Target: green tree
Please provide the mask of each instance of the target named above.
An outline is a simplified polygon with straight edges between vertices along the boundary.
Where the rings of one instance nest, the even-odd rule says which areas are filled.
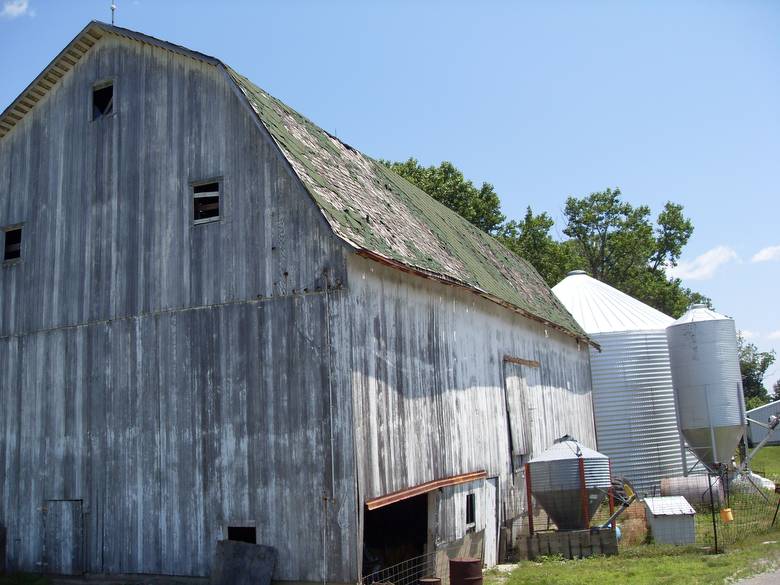
[[[759,351],[756,345],[746,341],[740,333],[737,339],[740,367],[746,408],[750,409],[767,403],[771,400],[769,394],[763,383],[764,376],[769,367],[775,362],[776,356],[774,351],[764,352]],[[777,383],[774,390],[777,392]]]
[[[564,242],[557,241],[550,235],[550,231],[554,224],[554,220],[545,212],[535,215],[529,205],[523,219],[518,221],[512,220],[503,225],[497,237],[504,245],[516,254],[531,263],[551,287],[564,278],[567,272],[581,266],[581,260],[572,246]]]
[[[590,274],[594,277],[611,284],[620,284],[646,269],[661,270],[666,266],[674,266],[693,231],[692,223],[683,214],[682,206],[668,201],[657,218],[655,227],[650,220],[650,208],[644,205],[635,207],[621,199],[622,194],[619,188],[608,190],[593,193],[583,198],[567,197],[564,213],[568,224],[563,232],[577,242],[579,253],[587,263]]]
[[[492,184],[484,182],[478,189],[471,181],[466,179],[461,171],[448,161],[444,161],[438,166],[423,167],[414,157],[402,162],[380,161],[392,170],[442,203],[459,214],[477,227],[490,234],[496,234],[501,227],[506,218],[501,212],[499,198]]]
[[[507,221],[501,210],[500,200],[492,184],[483,183],[479,189],[451,163],[445,161],[436,166],[422,166],[414,157],[402,162],[380,161],[385,165],[484,231],[495,236],[508,248],[531,263],[550,286],[555,286],[571,269],[584,268],[593,276],[674,317],[681,315],[693,301],[709,304],[709,299],[683,286],[679,279],[666,277],[665,269],[676,264],[693,231],[693,224],[684,215],[682,205],[668,201],[653,223],[649,207],[644,205],[636,207],[623,200],[619,188],[594,193],[582,198],[568,197],[564,210],[566,225],[563,233],[569,238],[561,242],[550,234],[555,221],[545,212],[534,214],[530,206],[522,219]]]
[[[676,266],[683,249],[692,235],[694,229],[691,221],[683,215],[683,206],[668,201],[657,218],[655,233],[655,249],[651,261],[651,268],[656,269],[662,269],[666,266]]]
[[[581,198],[567,197],[564,214],[568,223],[563,231],[570,238],[578,256],[582,258],[585,267],[593,277],[603,281],[674,317],[681,315],[692,302],[703,302],[709,305],[709,298],[684,287],[679,279],[667,278],[664,269],[676,265],[682,251],[693,231],[693,224],[683,214],[682,206],[668,201],[655,221],[651,221],[650,207],[643,205],[636,207],[622,200],[620,188],[608,189]]]
[[[780,400],[780,379],[778,379],[773,386],[773,400]]]

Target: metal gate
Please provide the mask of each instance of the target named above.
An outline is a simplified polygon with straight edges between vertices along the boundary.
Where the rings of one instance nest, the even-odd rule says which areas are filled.
[[[78,575],[84,573],[84,535],[83,500],[47,500],[43,509],[44,519],[44,550],[43,569],[45,573],[65,575]]]

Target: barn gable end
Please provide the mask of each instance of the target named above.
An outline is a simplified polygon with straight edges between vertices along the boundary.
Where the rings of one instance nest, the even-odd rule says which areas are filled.
[[[0,225],[23,225],[21,258],[0,268],[0,521],[7,528],[9,568],[34,572],[48,562],[44,543],[58,527],[46,511],[46,501],[72,501],[82,520],[84,570],[89,572],[209,575],[214,542],[227,536],[229,526],[255,528],[258,540],[280,546],[279,579],[350,581],[356,566],[355,509],[349,401],[330,389],[329,299],[342,295],[346,277],[345,247],[333,234],[306,191],[218,64],[131,37],[104,32],[0,139]],[[220,220],[195,223],[192,187],[219,182]],[[111,114],[94,120],[90,100],[94,86],[113,81],[114,105]],[[330,416],[342,401],[339,418]]]

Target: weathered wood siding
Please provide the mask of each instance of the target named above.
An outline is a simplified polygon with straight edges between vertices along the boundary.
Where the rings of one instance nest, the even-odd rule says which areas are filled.
[[[326,225],[268,139],[264,138],[217,67],[150,46],[106,36],[0,144],[0,226],[24,222],[22,264],[3,270],[0,282],[0,334],[4,335],[180,308],[237,301],[320,287],[324,269],[343,273],[332,235],[319,227]],[[192,202],[189,182],[223,176],[222,221],[192,227]],[[115,115],[90,122],[90,98],[93,82],[115,78]]]
[[[83,499],[86,567],[89,572],[132,572],[202,575],[209,573],[214,545],[229,524],[257,526],[258,541],[280,548],[277,579],[349,581],[357,577],[356,511],[349,388],[331,381],[330,297],[341,295],[346,269],[341,246],[325,227],[321,216],[217,67],[143,44],[106,36],[0,144],[0,226],[23,222],[22,261],[0,270],[0,524],[8,528],[8,560],[12,569],[39,570],[45,537],[41,508],[48,499]],[[189,181],[223,177],[222,220],[193,227]],[[108,77],[115,80],[115,115],[89,121],[91,84]]]
[[[544,450],[563,434],[569,433],[595,447],[588,350],[569,337],[557,333],[465,291],[391,269],[357,256],[349,258],[349,304],[353,315],[346,340],[351,352],[349,358],[352,377],[357,457],[361,501],[437,479],[480,470],[499,477],[503,522],[519,516],[525,508],[522,473],[512,474],[508,440],[503,359],[507,355],[540,362],[538,368],[519,367],[526,375],[532,453]],[[440,503],[437,538],[442,541],[463,537],[462,503]]]
[[[219,67],[156,47],[106,35],[0,143],[0,226],[23,223],[22,261],[0,268],[0,524],[8,528],[7,556],[12,569],[35,570],[46,557],[47,530],[42,510],[46,500],[81,500],[85,566],[87,571],[203,575],[209,573],[214,545],[229,525],[255,525],[259,541],[279,548],[278,580],[355,582],[360,564],[360,516],[365,499],[452,475],[483,469],[499,479],[503,521],[522,514],[522,477],[512,474],[508,439],[504,355],[540,361],[540,368],[516,367],[527,402],[531,451],[539,451],[566,432],[594,445],[588,351],[573,340],[474,295],[352,256],[332,235],[319,212]],[[436,502],[433,542],[464,539],[463,488],[442,490]],[[218,177],[222,180],[221,221],[193,227],[190,182]],[[115,113],[106,119],[89,120],[92,83],[111,78],[115,84]],[[487,494],[484,485],[467,489]]]

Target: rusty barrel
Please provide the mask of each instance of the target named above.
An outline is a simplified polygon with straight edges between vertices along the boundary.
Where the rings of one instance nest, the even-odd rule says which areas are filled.
[[[481,559],[475,558],[456,558],[449,561],[450,577],[450,585],[482,585],[483,581],[482,570],[482,563]]]

